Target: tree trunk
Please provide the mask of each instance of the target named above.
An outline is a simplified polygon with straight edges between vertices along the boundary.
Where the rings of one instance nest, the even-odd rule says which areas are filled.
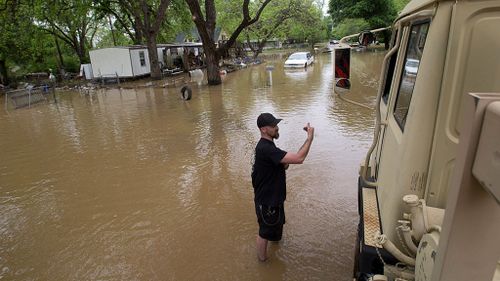
[[[157,80],[161,79],[161,72],[158,59],[156,40],[155,36],[149,36],[147,39],[147,47],[148,51],[151,70],[151,78],[155,80]]]
[[[113,46],[117,46],[117,44],[114,30],[111,18],[112,17],[108,15],[108,17],[110,29],[112,36],[113,42]]]
[[[261,54],[265,45],[267,42],[267,38],[265,38],[260,41],[258,41],[258,45],[256,49],[254,51],[252,48],[253,54],[253,60],[256,60],[259,54]]]
[[[59,75],[57,76],[57,80],[60,82],[64,74],[65,69],[64,62],[60,46],[58,38],[54,34],[54,38],[56,47],[57,56],[56,60],[57,64],[57,72]]]
[[[85,64],[89,62],[87,59],[86,44],[85,46],[86,40],[86,32],[84,31],[80,31],[78,34],[77,46],[78,50],[78,54],[80,62],[80,64]]]
[[[207,70],[208,84],[211,85],[217,85],[221,84],[222,81],[220,75],[220,70],[219,65],[220,57],[217,53],[215,49],[209,49],[205,50],[206,60],[207,66]]]
[[[143,35],[143,33],[138,23],[137,24],[137,19],[135,19],[134,24],[134,28],[133,28],[135,32],[134,34],[134,38],[132,38],[135,45],[139,45],[143,44],[143,39],[142,41]]]
[[[84,64],[86,63],[85,58],[85,51],[84,42],[82,42],[76,38],[74,38],[73,41],[75,50],[79,59],[80,64]]]
[[[243,12],[243,17],[241,22],[231,35],[227,41],[222,47],[216,48],[214,43],[216,42],[217,38],[213,38],[216,24],[216,16],[217,14],[214,0],[208,0],[204,1],[205,15],[204,17],[199,0],[185,0],[191,12],[193,20],[200,36],[203,44],[206,56],[208,83],[210,85],[216,85],[221,84],[220,70],[218,65],[222,54],[228,50],[228,48],[232,46],[241,32],[248,26],[256,22],[259,18],[263,10],[271,0],[263,0],[255,14],[254,18],[251,19],[249,5],[251,1],[245,0],[242,8]]]
[[[77,52],[80,64],[85,64],[86,62],[84,51],[84,50],[79,49]]]
[[[255,61],[262,52],[262,49],[258,48],[260,49],[255,50],[253,53],[253,60]]]
[[[6,64],[4,59],[0,59],[0,84],[6,86],[10,83],[7,70]]]
[[[184,70],[188,72],[190,71],[190,66],[189,55],[189,51],[187,47],[183,48],[183,62]]]
[[[383,33],[384,40],[384,44],[385,50],[388,50],[390,46],[390,32],[389,32],[386,30],[385,30],[381,33]]]

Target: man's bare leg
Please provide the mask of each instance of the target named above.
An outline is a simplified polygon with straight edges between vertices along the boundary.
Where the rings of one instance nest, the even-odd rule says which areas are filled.
[[[267,248],[268,240],[260,237],[258,234],[256,242],[257,246],[257,251],[258,257],[261,262],[263,262],[267,260]]]

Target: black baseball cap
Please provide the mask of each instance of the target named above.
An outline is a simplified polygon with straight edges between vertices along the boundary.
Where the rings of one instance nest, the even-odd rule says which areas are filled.
[[[275,118],[271,113],[263,113],[259,115],[257,119],[257,124],[258,128],[261,128],[267,126],[276,126],[282,119]]]

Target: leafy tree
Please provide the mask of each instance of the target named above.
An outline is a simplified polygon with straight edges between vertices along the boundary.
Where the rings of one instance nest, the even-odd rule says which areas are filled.
[[[96,36],[97,41],[94,47],[97,48],[104,48],[118,46],[125,46],[135,44],[124,32],[120,32],[120,30],[116,28],[116,23],[112,23],[113,28],[109,28],[105,27],[102,28],[97,31]]]
[[[315,1],[309,1],[303,1],[301,9],[303,10],[297,14],[293,21],[287,22],[288,28],[287,36],[308,43],[311,48],[318,42],[321,40],[326,39],[327,35],[327,22],[322,19],[322,11],[320,7]]]
[[[406,5],[411,1],[409,0],[392,0],[394,1],[394,5],[395,9],[397,12],[397,13],[401,12]]]
[[[184,0],[173,0],[169,8],[169,16],[164,21],[161,29],[159,34],[158,41],[164,43],[169,42],[173,42],[176,38],[179,33],[189,33],[194,28],[191,14]]]
[[[125,31],[135,44],[141,44],[145,42],[148,49],[149,58],[151,67],[151,78],[156,79],[161,79],[161,71],[157,51],[157,43],[158,39],[163,40],[174,37],[177,32],[181,30],[185,30],[187,25],[192,25],[186,18],[190,18],[187,8],[183,0],[138,0],[125,0],[119,1],[105,0],[98,1],[98,9],[112,15],[115,19],[117,29]],[[113,35],[110,29],[107,38],[108,42]],[[170,17],[166,17],[167,13],[169,13]]]
[[[167,9],[170,4],[171,0],[160,0],[160,2],[144,0],[126,0],[120,1],[120,5],[133,16],[136,27],[144,37],[148,51],[151,68],[151,79],[161,79],[161,71],[157,51],[157,39],[162,23],[166,16]]]
[[[81,64],[89,62],[87,49],[91,46],[92,40],[102,19],[97,17],[97,14],[94,12],[91,0],[56,0],[48,2],[39,0],[35,6],[35,11],[38,27],[46,32],[55,36],[60,40],[65,43],[73,49],[78,57]]]
[[[19,51],[31,45],[31,38],[30,33],[37,28],[31,23],[31,19],[27,6],[17,1],[0,1],[0,84],[7,85],[12,81],[8,71],[9,65],[16,65],[21,62],[30,60],[30,56],[25,52]]]
[[[286,23],[293,19],[300,18],[306,9],[305,4],[309,1],[297,0],[281,0],[270,3],[266,9],[262,14],[260,20],[254,24],[246,28],[244,32],[248,45],[253,53],[254,59],[261,53],[268,40],[280,34],[284,36],[287,28]]]
[[[202,6],[198,0],[185,0],[190,10],[192,17],[202,41],[206,58],[208,82],[209,85],[217,85],[221,83],[221,78],[219,74],[219,62],[222,56],[236,41],[241,32],[247,27],[258,21],[262,12],[271,0],[263,0],[260,2],[247,0],[243,0],[239,14],[243,15],[237,26],[233,31],[229,38],[226,42],[221,42],[217,48],[216,43],[217,38],[214,38],[216,28],[217,12],[215,0],[205,0]],[[251,10],[255,11],[253,14]]]
[[[7,61],[9,57],[9,51],[15,43],[14,36],[15,18],[14,16],[16,7],[11,6],[7,1],[2,1],[2,7],[0,7],[0,25],[1,29],[0,36],[0,84],[4,85],[8,85],[10,82],[10,78],[8,72],[7,65]]]
[[[344,21],[347,19],[362,19],[368,23],[368,28],[373,29],[391,25],[396,16],[396,12],[393,0],[330,0],[328,13],[331,15],[334,26],[342,24],[346,25],[349,24],[361,24],[361,21],[357,20]],[[385,42],[388,42],[388,32],[384,32],[384,36]],[[360,33],[361,30],[355,31]],[[344,30],[348,28],[344,28]]]
[[[369,23],[365,20],[361,18],[349,18],[342,20],[335,28],[332,35],[336,38],[341,38],[348,35],[358,33],[361,31],[366,30],[370,28]]]
[[[127,5],[122,4],[122,1],[108,0],[94,0],[95,7],[98,12],[111,18],[115,20],[111,25],[116,29],[117,33],[124,33],[129,37],[133,44],[140,45],[143,41],[143,36],[142,31],[137,24],[134,16],[128,8],[127,10]],[[112,31],[110,26],[110,37],[113,37]]]
[[[0,1],[0,83],[5,85],[12,82],[12,78],[16,78],[28,72],[48,72],[49,68],[55,69],[60,63],[59,57],[65,57],[68,61],[72,61],[73,51],[64,46],[60,46],[61,56],[57,55],[56,43],[53,36],[40,29],[34,15],[32,2],[24,1]]]

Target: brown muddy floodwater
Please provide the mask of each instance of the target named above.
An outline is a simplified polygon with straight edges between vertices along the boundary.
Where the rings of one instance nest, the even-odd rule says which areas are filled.
[[[4,110],[4,98],[0,103],[0,279],[5,280],[351,280],[357,221],[357,177],[358,167],[371,143],[374,111],[339,100],[333,92],[333,54],[318,54],[314,65],[306,70],[284,71],[282,58],[228,74],[220,86],[210,87],[193,83],[193,99],[187,102],[180,98],[179,87],[124,87],[120,89],[102,89],[86,93],[58,91],[58,103],[43,103],[30,108]],[[287,221],[282,243],[270,245],[270,260],[264,264],[257,261],[255,246],[257,228],[250,175],[254,146],[260,137],[255,118],[262,112],[271,112],[282,119],[278,146],[284,150],[297,151],[307,137],[302,128],[309,121],[316,129],[316,137],[305,164],[292,166],[288,171]],[[373,106],[383,52],[353,52],[351,99]],[[266,67],[274,63],[271,87]],[[136,81],[130,85],[145,85],[145,81]]]

